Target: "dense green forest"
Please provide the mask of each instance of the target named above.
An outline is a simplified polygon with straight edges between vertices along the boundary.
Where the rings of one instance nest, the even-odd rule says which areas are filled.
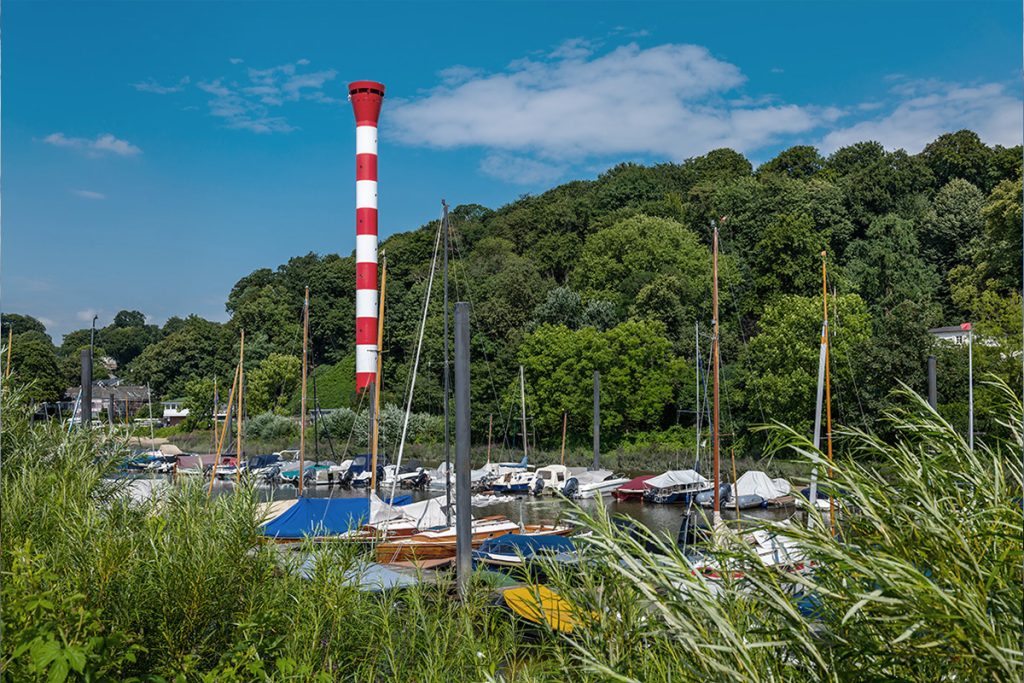
[[[864,141],[823,157],[811,146],[792,147],[755,169],[744,156],[724,148],[681,163],[617,165],[593,181],[574,181],[494,210],[468,203],[452,210],[452,299],[472,301],[473,415],[476,436],[485,439],[491,413],[498,438],[517,427],[508,418],[518,399],[518,365],[525,366],[528,409],[538,443],[558,443],[563,411],[568,413],[570,441],[590,439],[592,370],[602,371],[602,429],[607,443],[677,441],[695,422],[695,323],[699,323],[701,355],[709,352],[712,221],[719,221],[724,429],[740,451],[757,451],[757,425],[777,420],[809,433],[813,414],[821,317],[821,251],[828,252],[834,417],[847,426],[886,429],[878,420],[900,382],[923,391],[927,354],[939,355],[939,410],[957,426],[966,425],[967,349],[934,341],[928,328],[975,321],[975,376],[992,373],[1019,388],[1021,373],[1021,148],[988,147],[971,131],[942,135],[916,156]],[[119,376],[152,386],[155,396],[187,398],[196,415],[209,413],[214,381],[230,387],[241,329],[245,329],[248,412],[297,413],[303,287],[311,286],[311,343],[322,407],[359,406],[354,390],[354,256],[308,254],[242,277],[227,296],[228,323],[174,317],[158,328],[137,311],[123,311],[97,333],[97,353],[117,360]],[[382,240],[388,263],[383,401],[403,404],[438,226],[436,222]],[[32,399],[51,400],[77,382],[79,350],[89,344],[89,330],[74,331],[55,347],[41,324],[29,316],[4,314],[4,336],[13,327],[13,376],[33,382]],[[441,299],[435,285],[415,402],[417,411],[440,413],[442,377]],[[978,432],[1000,429],[988,415],[993,392],[981,385],[976,390]]]

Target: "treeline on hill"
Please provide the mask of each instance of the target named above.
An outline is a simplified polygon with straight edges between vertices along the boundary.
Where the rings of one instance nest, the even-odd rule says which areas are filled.
[[[964,347],[934,342],[928,328],[975,321],[975,374],[993,373],[1016,387],[1021,373],[1021,148],[988,147],[967,130],[941,136],[916,156],[864,141],[823,157],[811,146],[792,147],[755,170],[745,157],[726,148],[677,164],[615,166],[594,181],[573,181],[536,196],[526,196],[496,211],[476,205],[461,205],[452,212],[452,300],[472,301],[473,415],[475,437],[485,439],[491,414],[498,440],[518,429],[510,416],[518,401],[518,365],[525,366],[528,409],[537,442],[557,444],[565,411],[572,443],[590,439],[592,370],[602,372],[602,424],[605,443],[675,442],[695,424],[695,323],[700,322],[702,355],[708,358],[710,322],[711,222],[720,219],[724,431],[740,450],[752,455],[760,444],[752,426],[777,420],[809,433],[813,415],[821,316],[821,251],[828,251],[832,334],[833,415],[841,424],[885,430],[877,421],[899,381],[923,391],[927,354],[939,355],[939,410],[957,426],[967,425],[967,365]],[[196,416],[209,414],[214,381],[230,387],[241,329],[245,329],[248,413],[298,411],[303,287],[312,287],[311,342],[321,407],[359,407],[354,390],[354,257],[310,254],[247,275],[234,286],[225,304],[231,320],[221,325],[195,316],[171,319],[161,328],[146,324],[143,314],[125,310],[97,333],[97,354],[114,357],[126,378],[150,385],[158,397],[186,397]],[[383,401],[403,406],[437,229],[434,223],[383,240],[388,263]],[[33,399],[49,400],[78,381],[78,351],[88,343],[88,329],[73,332],[55,349],[40,324],[26,316],[4,315],[15,334],[13,366],[18,378],[35,380]],[[435,282],[414,409],[439,414],[442,394],[442,315]],[[981,385],[975,395],[978,432],[998,430],[987,409],[993,394]]]

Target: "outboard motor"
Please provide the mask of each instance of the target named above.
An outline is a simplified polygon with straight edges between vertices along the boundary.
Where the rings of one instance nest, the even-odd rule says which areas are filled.
[[[427,472],[421,468],[419,474],[413,481],[412,485],[414,489],[422,490],[426,487],[430,480],[430,478]]]
[[[571,499],[577,497],[579,490],[579,483],[577,477],[570,477],[566,482],[561,493],[566,497]]]
[[[350,467],[345,473],[341,479],[339,483],[343,488],[347,490],[352,488],[353,477],[354,476],[352,471]]]
[[[545,487],[544,482],[540,477],[534,479],[532,487],[532,493],[536,496],[540,496],[543,492]]]

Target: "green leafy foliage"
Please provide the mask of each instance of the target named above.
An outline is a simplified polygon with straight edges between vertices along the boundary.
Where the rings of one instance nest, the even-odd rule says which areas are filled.
[[[745,156],[724,148],[674,164],[619,163],[592,180],[570,182],[492,210],[471,203],[451,209],[451,299],[472,302],[473,434],[477,441],[485,438],[489,415],[506,414],[519,363],[532,356],[559,360],[558,376],[580,383],[569,438],[584,440],[589,430],[587,391],[594,360],[576,346],[585,339],[601,339],[627,321],[669,343],[661,371],[680,361],[693,366],[693,329],[710,330],[711,224],[718,225],[721,341],[726,430],[748,457],[757,453],[751,426],[783,415],[805,427],[807,411],[790,402],[806,384],[778,379],[796,372],[795,362],[764,380],[781,382],[777,416],[756,396],[748,372],[761,335],[767,347],[777,346],[765,317],[778,301],[802,301],[821,294],[821,251],[827,254],[830,293],[859,296],[870,318],[869,338],[848,361],[837,352],[831,374],[849,383],[836,395],[836,412],[857,424],[876,423],[900,382],[921,389],[927,355],[936,349],[927,329],[974,319],[994,359],[985,366],[1008,382],[1014,375],[1000,359],[1020,351],[1010,327],[1001,323],[1019,294],[1021,278],[1021,148],[988,147],[970,130],[943,134],[915,156],[868,141],[842,148],[825,157],[808,145],[785,149],[754,171]],[[171,318],[159,330],[139,311],[123,310],[97,332],[97,353],[117,360],[116,376],[151,385],[157,399],[184,396],[190,380],[219,378],[220,387],[229,387],[242,329],[246,334],[247,396],[254,414],[267,409],[294,417],[299,413],[298,370],[304,290],[311,289],[310,352],[320,407],[362,409],[354,384],[354,256],[309,253],[240,278],[226,300],[230,321],[220,324],[195,318]],[[381,242],[389,264],[384,323],[382,401],[404,406],[438,231],[435,222],[391,235]],[[680,388],[693,381],[688,375],[652,392],[641,417],[608,402],[610,439],[694,425],[693,394]],[[418,413],[440,414],[444,376],[440,263],[435,276],[413,409]],[[4,315],[37,358],[16,376],[46,388],[38,397],[54,395],[40,324],[27,316]],[[78,384],[80,348],[88,346],[90,329],[69,332],[54,353],[62,386]],[[540,443],[560,438],[559,407],[543,407],[557,394],[547,390],[530,399],[545,415],[532,415]],[[963,414],[956,354],[942,352],[949,411]],[[807,318],[792,343],[812,349],[801,372],[814,376],[818,325]],[[604,371],[641,381],[626,352],[605,362]],[[837,349],[845,332],[842,313],[834,328]],[[536,341],[542,337],[558,347],[539,352]],[[545,329],[564,325],[565,335]]]

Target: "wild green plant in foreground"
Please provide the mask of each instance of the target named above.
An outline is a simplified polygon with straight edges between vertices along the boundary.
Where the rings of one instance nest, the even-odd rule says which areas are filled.
[[[862,462],[885,463],[879,471],[850,460],[837,461],[833,485],[845,491],[837,539],[830,535],[827,514],[809,529],[794,520],[784,533],[800,542],[817,569],[811,575],[788,575],[764,566],[735,533],[720,533],[716,558],[743,576],[714,588],[696,576],[676,546],[649,533],[657,553],[615,528],[607,518],[576,515],[594,533],[582,542],[588,560],[578,572],[547,566],[552,583],[586,618],[570,635],[524,625],[499,606],[481,573],[464,601],[456,598],[451,580],[385,595],[363,594],[345,584],[345,573],[361,560],[353,547],[320,548],[310,580],[299,579],[289,568],[299,558],[258,542],[259,507],[251,490],[208,500],[202,486],[183,486],[146,505],[130,504],[121,486],[105,480],[125,453],[101,434],[63,433],[56,425],[31,425],[18,392],[4,389],[2,445],[2,641],[0,677],[12,681],[74,678],[90,680],[322,681],[801,680],[1019,680],[1024,670],[1021,653],[1024,513],[1021,508],[1021,401],[1004,388],[1008,440],[983,443],[975,451],[916,397],[907,393],[902,410],[887,417],[899,436],[892,444],[860,432],[843,433],[848,450],[870,456]],[[801,436],[778,427],[774,445],[822,466],[821,455]]]
[[[829,513],[817,514],[810,529],[794,520],[783,532],[798,543],[817,568],[810,574],[787,574],[766,566],[739,537],[757,526],[719,532],[716,559],[743,578],[727,578],[717,590],[691,572],[689,563],[674,544],[652,534],[645,538],[658,548],[652,553],[602,518],[579,518],[597,531],[590,541],[609,575],[602,585],[573,591],[574,578],[553,568],[559,585],[584,609],[600,615],[593,627],[575,634],[570,641],[580,665],[597,677],[618,680],[980,680],[1019,681],[1024,673],[1022,605],[1024,601],[1024,516],[1021,505],[1021,401],[1004,386],[1005,422],[1012,439],[980,444],[975,452],[916,395],[904,393],[904,408],[887,416],[898,436],[894,443],[884,443],[869,434],[851,430],[841,435],[865,462],[885,462],[881,470],[852,461],[836,463],[833,486],[844,492],[835,538],[830,531]],[[775,449],[793,449],[821,468],[828,465],[803,436],[780,427],[774,433]],[[650,610],[636,610],[637,600],[646,601]],[[620,648],[618,643],[642,643],[642,647]],[[780,527],[766,522],[759,527],[778,531]],[[800,612],[797,595],[809,617]]]

